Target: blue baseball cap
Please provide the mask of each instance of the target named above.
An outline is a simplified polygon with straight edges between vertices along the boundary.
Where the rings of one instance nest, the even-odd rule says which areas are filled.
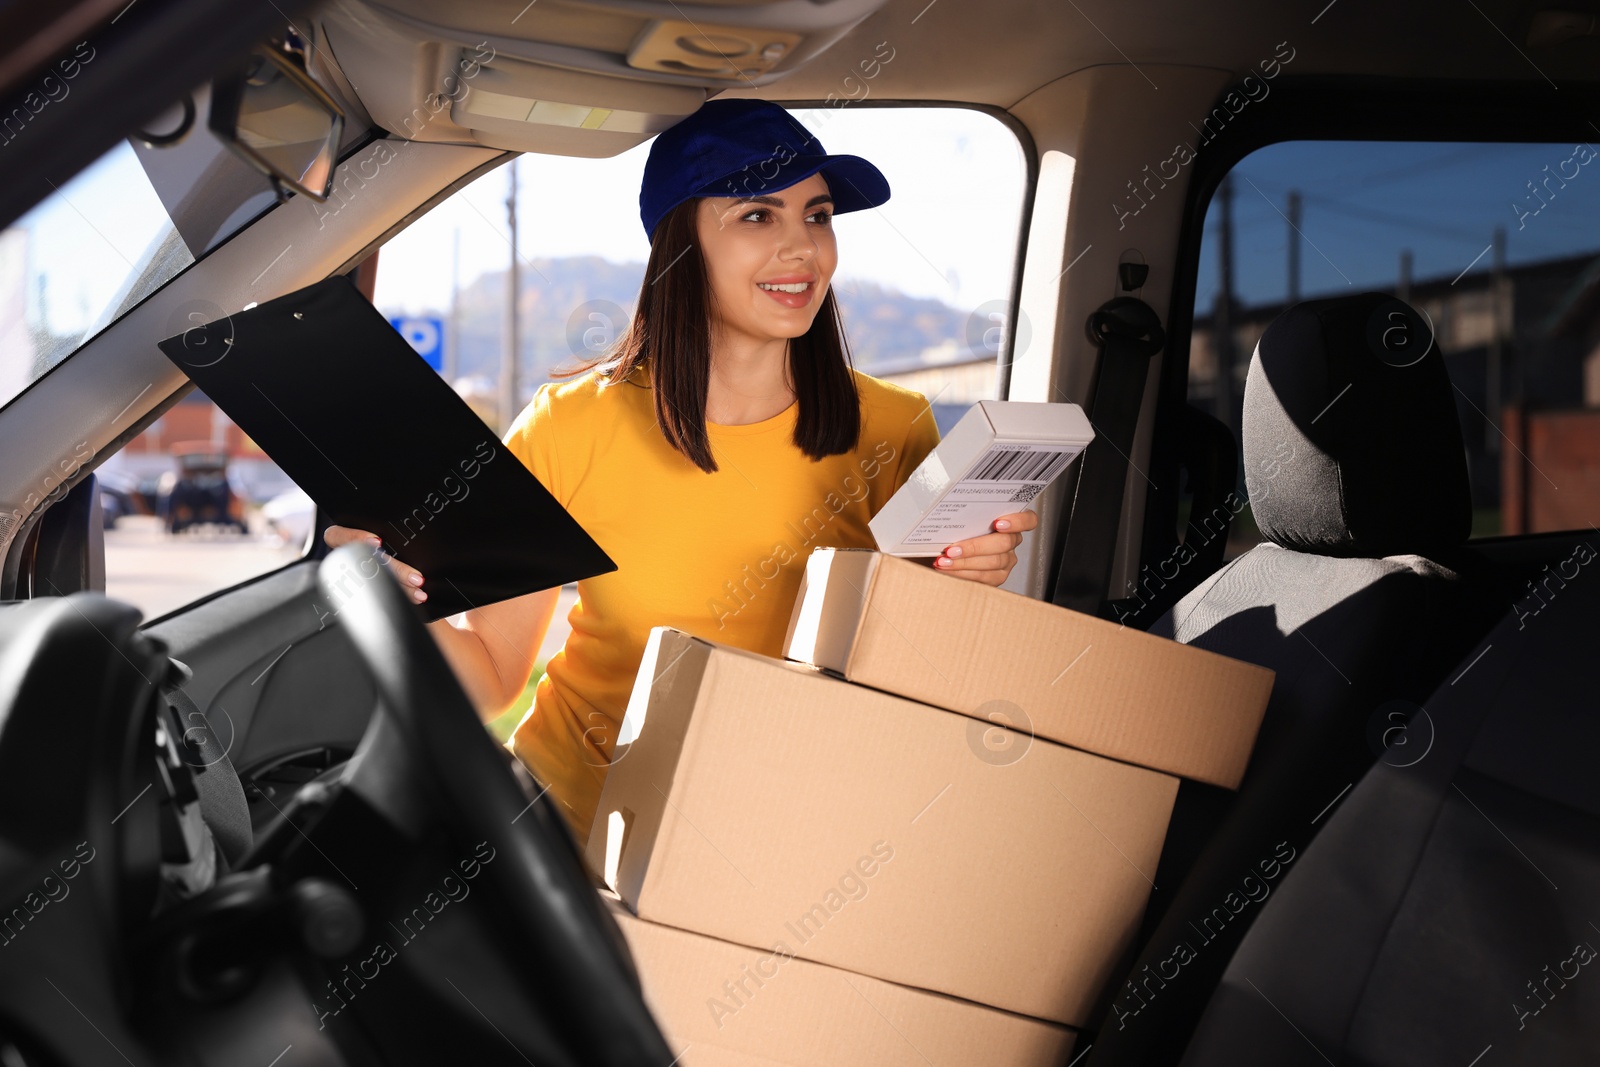
[[[711,100],[655,138],[644,169],[640,195],[641,219],[648,237],[653,235],[662,218],[677,205],[696,197],[744,197],[773,193],[821,171],[828,184],[835,214],[877,206],[890,199],[889,183],[874,165],[861,157],[846,154],[828,155],[819,140],[783,108],[768,101],[752,99]]]

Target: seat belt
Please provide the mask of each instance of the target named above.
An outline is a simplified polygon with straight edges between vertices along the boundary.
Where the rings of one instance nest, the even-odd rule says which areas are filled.
[[[1052,595],[1054,604],[1093,615],[1100,615],[1114,559],[1126,478],[1151,357],[1165,346],[1165,335],[1156,311],[1136,297],[1118,296],[1090,314],[1085,327],[1090,341],[1100,350],[1095,387],[1088,414],[1096,435],[1081,459],[1075,494],[1069,507],[1063,506],[1064,545],[1058,554],[1059,565]]]

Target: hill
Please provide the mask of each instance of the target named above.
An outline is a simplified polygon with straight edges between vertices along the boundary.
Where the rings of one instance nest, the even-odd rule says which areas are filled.
[[[625,327],[643,278],[644,263],[618,263],[594,256],[531,259],[524,263],[520,281],[521,381],[531,386],[546,379],[551,370],[604,352]],[[968,313],[935,299],[914,297],[865,281],[837,278],[834,283],[855,365],[862,370],[916,362],[925,349],[955,342],[963,345]],[[483,273],[460,292],[458,375],[497,376],[503,327],[505,271]],[[383,308],[387,315],[415,314],[448,317],[445,309]]]

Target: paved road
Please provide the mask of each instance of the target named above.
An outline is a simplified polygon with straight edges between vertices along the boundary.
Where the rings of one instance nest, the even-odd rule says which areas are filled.
[[[106,531],[107,595],[139,606],[147,620],[176,609],[214,591],[228,587],[292,561],[300,555],[298,546],[287,544],[266,531],[246,535],[210,531],[188,532],[173,537],[165,533],[158,518],[151,516],[127,516],[119,519],[115,528]],[[566,617],[577,597],[575,586],[564,589],[539,659],[545,659],[559,649],[570,629]]]
[[[159,518],[152,516],[124,516],[105,534],[107,595],[137,605],[148,619],[162,615],[213,591],[227,587],[288,563],[300,554],[296,546],[288,545],[271,536],[199,531],[173,536],[166,534]]]

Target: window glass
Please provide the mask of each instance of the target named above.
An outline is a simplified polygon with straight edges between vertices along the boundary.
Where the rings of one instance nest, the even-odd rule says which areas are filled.
[[[149,149],[123,141],[0,234],[0,298],[8,313],[0,317],[0,406],[6,404],[132,307],[189,266],[274,201],[269,187],[198,127],[173,149]],[[311,522],[309,502],[244,434],[199,392],[193,392],[97,469],[105,519],[107,592],[155,617],[299,557]],[[159,126],[169,130],[177,123],[167,115]],[[173,203],[178,226],[164,204]]]
[[[1294,301],[1376,290],[1406,299],[1431,319],[1454,390],[1467,454],[1474,504],[1473,537],[1583,528],[1600,519],[1600,486],[1593,473],[1600,437],[1600,217],[1600,150],[1587,143],[1520,144],[1302,141],[1266,146],[1237,163],[1209,205],[1201,253],[1189,371],[1189,400],[1238,429],[1245,373],[1256,342],[1272,319]],[[1237,516],[1226,556],[1232,557],[1260,539],[1248,508]],[[1223,308],[1231,321],[1232,346],[1218,345],[1215,324]],[[1231,240],[1224,240],[1225,219],[1231,219]]]
[[[834,284],[856,368],[921,392],[930,400],[942,433],[974,402],[997,397],[997,364],[1012,285],[1026,166],[1017,138],[995,118],[967,109],[839,106],[793,112],[834,153],[858,154],[878,165],[890,183],[893,198],[880,208],[839,215],[834,222],[841,257]],[[490,424],[495,426],[511,252],[507,202],[511,181],[517,186],[519,367],[515,409],[520,410],[552,372],[605,352],[625,328],[642,279],[650,245],[639,220],[638,193],[649,142],[609,160],[528,155],[475,181],[384,246],[379,257],[375,302]],[[540,660],[561,647],[574,589],[567,589]],[[1029,332],[1019,328],[1020,353]],[[514,725],[520,709],[501,722]]]
[[[105,526],[107,595],[139,606],[147,621],[303,556],[314,520],[314,503],[204,394],[195,389],[97,469]]]
[[[129,143],[122,142],[0,234],[0,299],[6,307],[0,318],[0,405],[4,404],[109,324],[129,303],[129,294],[145,295],[195,261],[171,223]]]
[[[175,145],[158,149],[123,140],[0,234],[0,385],[0,408],[101,331],[275,202],[269,184],[213,137],[202,121]],[[176,107],[154,124],[163,131],[179,127]]]

